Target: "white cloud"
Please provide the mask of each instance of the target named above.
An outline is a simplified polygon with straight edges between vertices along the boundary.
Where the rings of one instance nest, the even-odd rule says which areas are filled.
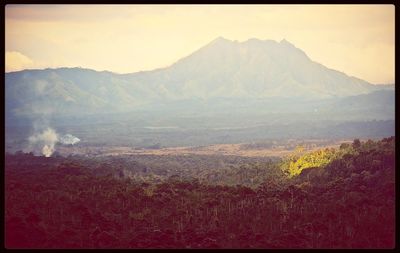
[[[7,51],[5,56],[6,72],[17,71],[33,67],[34,63],[32,59],[21,53],[16,51]]]

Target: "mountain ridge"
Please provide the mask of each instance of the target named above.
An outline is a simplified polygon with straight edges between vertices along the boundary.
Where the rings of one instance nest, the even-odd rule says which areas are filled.
[[[250,38],[244,41],[240,42],[236,40],[232,41],[221,36],[219,36],[204,46],[196,50],[190,54],[179,59],[175,62],[165,67],[161,67],[148,70],[142,70],[133,72],[123,73],[119,73],[107,70],[97,70],[86,67],[75,66],[71,67],[50,67],[42,69],[35,68],[33,69],[27,69],[15,71],[6,72],[6,74],[17,73],[26,71],[57,70],[69,69],[84,70],[92,71],[102,73],[104,72],[116,75],[131,75],[149,72],[157,71],[169,68],[182,60],[189,57],[195,53],[200,50],[216,43],[225,42],[230,43],[241,44],[248,43],[253,41],[260,42],[271,42],[275,43],[288,45],[293,48],[301,52],[308,58],[309,58],[306,53],[284,38],[280,42],[273,40],[267,40],[269,39],[264,40],[256,38]],[[346,74],[345,72],[339,71],[316,62],[321,65],[330,70],[333,70],[344,74],[350,77],[359,79],[366,82],[368,82],[358,77]],[[373,85],[379,85],[375,84],[369,83]],[[386,84],[389,85],[391,84]]]
[[[317,99],[335,97],[343,97],[366,94],[382,89],[365,81],[328,68],[323,65],[313,61],[300,49],[285,39],[279,42],[271,40],[263,40],[252,38],[242,42],[232,41],[219,36],[209,43],[167,67],[146,71],[124,74],[120,74],[109,71],[100,71],[79,67],[67,67],[25,70],[5,73],[6,103],[6,110],[7,114],[26,115],[32,113],[39,113],[48,107],[57,113],[72,113],[86,111],[90,113],[120,110],[131,110],[148,104],[174,100],[228,98],[265,99],[277,97]]]

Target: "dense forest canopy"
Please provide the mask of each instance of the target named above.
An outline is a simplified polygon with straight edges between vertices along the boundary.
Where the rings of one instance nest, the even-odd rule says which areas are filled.
[[[291,155],[281,160],[277,158],[252,158],[217,156],[128,156],[95,158],[79,156],[61,157],[40,157],[22,153],[5,155],[5,242],[7,248],[262,248],[393,248],[395,240],[395,138],[391,137],[376,141],[369,140],[364,142],[356,140],[351,144],[343,144],[337,149],[324,149],[305,153],[300,147]]]

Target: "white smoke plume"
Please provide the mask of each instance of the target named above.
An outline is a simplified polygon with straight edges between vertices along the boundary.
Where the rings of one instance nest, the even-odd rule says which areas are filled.
[[[66,144],[69,145],[67,144],[73,145],[79,142],[80,140],[80,139],[70,134],[67,134],[59,138],[59,140],[62,144]]]
[[[34,134],[28,138],[30,144],[36,147],[39,146],[43,146],[42,150],[41,151],[44,156],[49,157],[52,155],[55,150],[55,144],[56,144],[58,140],[58,136],[56,132],[51,128],[46,128],[43,132]]]
[[[30,108],[35,117],[33,121],[33,134],[28,138],[29,144],[24,150],[26,152],[32,152],[36,155],[43,155],[49,157],[55,152],[55,148],[57,143],[74,145],[80,141],[80,139],[70,134],[67,134],[63,136],[59,136],[55,130],[49,126],[50,124],[49,119],[55,111],[53,107],[40,104],[34,105]],[[46,95],[46,91],[52,84],[45,81],[41,81],[37,82],[35,88],[37,95]]]
[[[46,157],[50,157],[54,152],[56,143],[67,144],[73,145],[79,142],[81,140],[80,139],[70,134],[67,134],[63,136],[59,136],[54,129],[53,129],[49,127],[41,132],[40,132],[33,135],[28,138],[30,145],[30,149],[37,152],[38,148],[38,147],[42,147],[41,150],[41,154],[45,156]]]

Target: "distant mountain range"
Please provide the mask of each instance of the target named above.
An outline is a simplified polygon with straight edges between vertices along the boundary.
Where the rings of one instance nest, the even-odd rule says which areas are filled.
[[[280,41],[250,39],[244,42],[231,41],[220,37],[186,57],[166,68],[128,74],[117,74],[105,71],[101,72],[79,68],[66,68],[18,71],[5,74],[6,119],[39,115],[81,115],[99,113],[125,112],[145,109],[174,107],[182,101],[191,101],[198,104],[206,103],[209,111],[219,110],[212,105],[218,106],[223,100],[227,109],[231,105],[237,105],[238,101],[278,101],[317,101],[325,99],[340,99],[351,96],[361,96],[378,92],[376,96],[384,98],[388,96],[383,90],[394,90],[394,85],[374,85],[362,80],[328,68],[311,60],[304,52],[285,40]],[[365,99],[366,103],[370,103],[371,95]],[[346,102],[350,107],[351,99]],[[381,103],[378,97],[377,107]],[[357,102],[363,100],[358,97]]]

